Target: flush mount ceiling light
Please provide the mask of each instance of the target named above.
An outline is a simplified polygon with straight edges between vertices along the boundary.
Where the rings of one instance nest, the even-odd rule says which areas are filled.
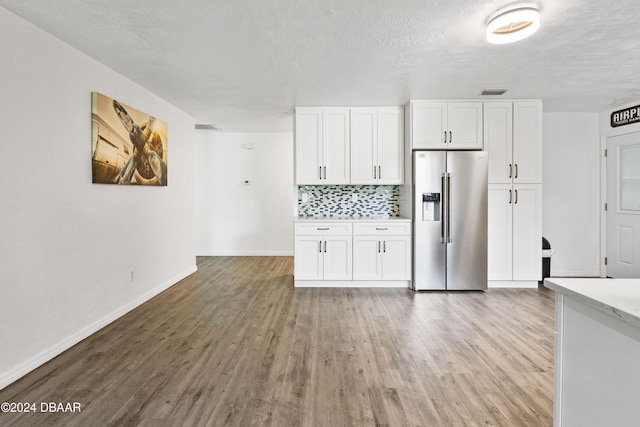
[[[538,9],[535,5],[527,4],[517,4],[497,11],[489,17],[486,33],[487,41],[494,44],[506,44],[518,41],[528,37],[535,33],[540,28],[540,14]]]

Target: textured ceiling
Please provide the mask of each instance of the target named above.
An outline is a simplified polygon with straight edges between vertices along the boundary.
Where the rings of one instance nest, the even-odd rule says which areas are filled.
[[[474,0],[203,0],[172,1],[142,0],[0,0],[1,5],[186,111],[202,123],[214,123],[226,131],[291,131],[293,106],[355,106],[402,105],[410,99],[480,99],[483,88],[509,88],[504,98],[542,98],[545,111],[599,112],[640,98],[640,1],[541,0],[542,29],[529,39],[512,45],[489,45],[483,37],[487,17],[512,1]]]

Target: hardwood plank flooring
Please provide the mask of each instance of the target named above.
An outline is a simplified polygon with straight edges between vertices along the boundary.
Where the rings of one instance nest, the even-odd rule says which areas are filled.
[[[485,292],[417,293],[405,289],[329,288],[293,288],[292,257],[199,257],[197,272],[1,391],[0,402],[43,402],[80,402],[81,413],[0,413],[0,425],[93,426],[438,426],[548,426],[552,425],[554,294],[546,289],[491,289]]]

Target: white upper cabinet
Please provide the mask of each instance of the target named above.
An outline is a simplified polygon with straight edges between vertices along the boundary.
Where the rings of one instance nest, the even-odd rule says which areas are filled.
[[[322,152],[323,138],[323,113],[322,108],[296,108],[295,116],[296,166],[296,182],[299,184],[319,184],[323,183],[321,174],[323,162]]]
[[[296,108],[295,119],[296,157],[296,184],[350,184],[350,145],[349,136],[350,128],[348,108],[308,108]]]
[[[513,102],[492,102],[484,104],[484,142],[485,150],[489,152],[488,161],[488,183],[508,183],[512,182],[513,166]]]
[[[379,168],[378,179],[378,184],[398,185],[404,183],[404,142],[405,138],[404,131],[404,108],[400,107],[386,107],[378,109],[378,164]]]
[[[513,160],[514,166],[513,183],[542,183],[542,103],[538,101],[522,101],[513,103]]]
[[[324,135],[323,154],[324,163],[323,168],[323,174],[324,184],[349,184],[350,180],[350,142],[349,137],[350,127],[349,108],[324,108],[323,117],[324,124],[323,135]]]
[[[351,108],[351,183],[364,184],[377,184],[378,152],[378,128],[377,124],[378,120],[378,113],[376,108]]]
[[[425,101],[410,101],[410,136],[412,149],[483,149],[483,111],[482,102],[447,102]]]
[[[489,154],[489,183],[542,183],[542,104],[538,101],[517,101],[515,102],[489,102],[484,104],[484,139],[485,147]]]
[[[400,107],[385,107],[381,108],[351,108],[351,184],[402,184],[404,175],[404,109]]]

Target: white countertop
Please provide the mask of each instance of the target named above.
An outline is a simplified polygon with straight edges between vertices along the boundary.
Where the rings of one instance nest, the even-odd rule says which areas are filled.
[[[310,217],[303,216],[293,217],[293,222],[304,222],[308,221],[313,222],[341,222],[348,221],[352,222],[365,221],[367,222],[372,221],[386,222],[388,221],[411,222],[411,220],[407,218],[399,217],[371,216],[351,217],[353,216],[308,216]]]
[[[566,295],[620,319],[640,329],[640,279],[613,279],[591,278],[547,278],[544,282],[544,286],[557,292]]]

